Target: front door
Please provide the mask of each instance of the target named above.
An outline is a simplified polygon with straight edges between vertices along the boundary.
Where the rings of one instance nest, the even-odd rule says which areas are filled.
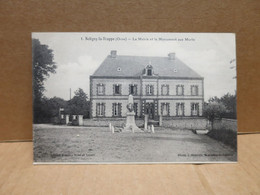
[[[146,103],[146,108],[145,113],[149,115],[149,119],[154,119],[154,103]]]

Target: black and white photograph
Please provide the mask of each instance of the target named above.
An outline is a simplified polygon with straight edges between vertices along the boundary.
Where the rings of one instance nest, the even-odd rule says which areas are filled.
[[[127,164],[182,163],[237,163],[237,116],[236,101],[237,97],[236,80],[236,47],[235,34],[231,33],[135,33],[59,32],[34,32],[32,36],[33,102],[33,148],[34,164]]]

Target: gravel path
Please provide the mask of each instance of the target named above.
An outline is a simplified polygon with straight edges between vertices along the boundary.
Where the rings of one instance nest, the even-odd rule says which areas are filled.
[[[205,161],[213,162],[220,161],[236,161],[237,155],[236,151],[225,145],[217,141],[210,138],[206,135],[198,135],[189,130],[176,130],[161,128],[155,128],[155,134],[147,133],[110,133],[108,127],[72,127],[64,126],[42,125],[34,125],[34,162],[66,162],[107,163],[141,162],[152,163],[157,162],[161,163],[166,162],[197,162],[197,163]]]

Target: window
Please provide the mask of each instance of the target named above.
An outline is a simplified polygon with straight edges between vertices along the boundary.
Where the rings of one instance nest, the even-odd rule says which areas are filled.
[[[184,116],[184,103],[177,103],[176,106],[176,116]]]
[[[161,112],[162,116],[169,116],[169,103],[162,103],[161,106]]]
[[[147,76],[153,76],[153,68],[151,64],[151,63],[150,61],[149,65],[146,66],[146,70],[145,71]]]
[[[198,86],[196,85],[192,85],[191,88],[191,95],[196,96],[198,95]]]
[[[64,115],[62,113],[61,115],[61,119],[64,119]]]
[[[96,106],[96,110],[97,116],[105,116],[105,103],[97,103]]]
[[[114,95],[121,95],[121,85],[119,84],[115,84],[114,87]]]
[[[176,94],[179,95],[184,95],[184,86],[182,85],[177,85],[176,88]]]
[[[130,84],[129,87],[129,94],[136,95],[137,95],[137,85]]]
[[[152,69],[148,69],[147,71],[147,75],[150,76],[152,76]]]
[[[199,103],[191,103],[191,115],[194,116],[198,116],[199,114]]]
[[[97,95],[104,95],[105,93],[105,85],[103,84],[98,84],[97,87]]]
[[[112,115],[115,117],[121,116],[121,103],[113,103],[113,111]]]
[[[169,85],[162,85],[161,92],[162,95],[169,95]]]
[[[146,95],[153,95],[154,94],[154,90],[153,85],[146,85]]]

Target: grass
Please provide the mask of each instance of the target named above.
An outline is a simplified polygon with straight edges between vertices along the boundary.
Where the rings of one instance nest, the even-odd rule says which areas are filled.
[[[211,130],[207,135],[212,138],[221,142],[232,147],[233,149],[237,149],[237,133],[231,130],[226,129],[222,129],[220,130]]]
[[[96,163],[112,163],[141,162],[200,162],[207,161],[211,162],[222,161],[236,161],[236,151],[218,141],[212,139],[206,135],[198,135],[189,130],[185,130],[155,127],[155,134],[149,133],[111,133],[108,127],[76,127],[45,125],[34,125],[34,162],[73,162]]]

